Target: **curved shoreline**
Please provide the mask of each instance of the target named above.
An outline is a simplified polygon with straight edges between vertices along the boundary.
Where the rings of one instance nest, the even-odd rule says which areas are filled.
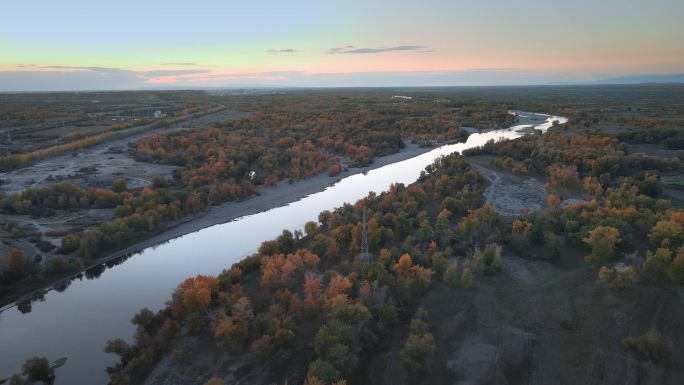
[[[465,141],[428,148],[411,145],[398,153],[376,159],[369,167],[349,170],[333,178],[325,174],[306,180],[290,184],[286,182],[263,190],[263,195],[240,202],[229,203],[208,209],[195,219],[189,217],[177,226],[128,248],[129,254],[116,258],[116,253],[110,254],[111,259],[100,258],[97,265],[77,275],[77,279],[60,282],[53,286],[54,290],[41,290],[39,295],[0,315],[0,340],[13,349],[0,352],[4,362],[0,369],[11,373],[21,366],[20,357],[29,357],[37,351],[49,357],[70,356],[70,364],[60,375],[63,383],[71,383],[85,375],[101,383],[107,382],[102,368],[114,364],[115,360],[101,350],[108,339],[119,337],[133,338],[134,332],[129,316],[145,306],[155,311],[162,308],[175,287],[189,276],[200,274],[215,274],[255,251],[261,242],[277,237],[284,228],[293,229],[302,228],[304,220],[317,220],[319,213],[365,197],[371,191],[384,192],[391,183],[401,182],[408,185],[418,179],[422,170],[438,157],[485,144],[487,140],[520,137],[520,129],[537,125],[542,131],[549,126],[549,115],[528,113],[513,126],[471,136]],[[133,247],[145,250],[129,260]],[[274,208],[264,211],[259,207],[267,204]]]
[[[457,142],[440,143],[430,147],[421,147],[405,139],[406,147],[396,153],[375,158],[369,166],[348,169],[333,177],[328,176],[325,172],[310,178],[293,182],[281,181],[276,186],[260,187],[260,195],[233,202],[227,202],[214,206],[202,212],[180,220],[148,238],[142,240],[122,249],[112,252],[93,261],[77,272],[52,279],[23,291],[11,293],[0,299],[0,314],[13,307],[40,297],[61,284],[70,282],[82,276],[85,272],[99,268],[108,263],[119,260],[123,260],[148,248],[155,247],[177,238],[217,225],[223,224],[245,216],[253,215],[298,201],[309,195],[322,191],[347,177],[415,157],[433,150],[438,146]],[[510,111],[519,118],[505,130],[520,125],[535,125],[543,122],[552,115],[514,110]],[[464,127],[471,134],[498,130],[502,128],[474,131]]]
[[[369,166],[350,168],[331,178],[327,173],[322,173],[310,178],[290,183],[281,180],[277,185],[259,188],[260,194],[243,200],[223,203],[209,208],[199,213],[180,220],[152,236],[120,250],[115,251],[97,259],[75,273],[49,280],[37,287],[32,288],[27,292],[10,293],[0,300],[0,313],[53,289],[61,283],[74,280],[87,271],[112,261],[130,256],[180,237],[217,225],[223,224],[242,217],[255,214],[295,202],[309,195],[322,191],[347,177],[365,172],[414,157],[433,150],[435,147],[421,147],[413,143],[406,142],[406,147],[396,153],[375,158]]]

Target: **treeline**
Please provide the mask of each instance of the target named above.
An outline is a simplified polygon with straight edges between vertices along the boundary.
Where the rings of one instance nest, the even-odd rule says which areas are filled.
[[[394,185],[388,191],[320,214],[318,223],[307,223],[304,233],[284,231],[276,240],[264,242],[258,252],[215,277],[200,276],[186,280],[176,291],[166,307],[156,314],[144,309],[150,321],[139,327],[133,346],[119,340],[110,341],[106,350],[120,354],[123,361],[112,370],[114,384],[144,378],[152,364],[171,349],[176,339],[189,335],[210,336],[226,355],[244,355],[249,350],[255,359],[284,359],[277,352],[307,349],[304,341],[314,341],[308,366],[302,371],[295,368],[277,378],[299,383],[326,384],[355,379],[355,372],[375,337],[400,332],[422,297],[436,279],[453,288],[469,288],[478,274],[493,274],[504,268],[501,243],[523,256],[541,248],[555,262],[567,257],[569,249],[585,252],[587,262],[600,266],[598,277],[618,295],[638,289],[638,284],[681,284],[684,277],[684,213],[661,197],[658,170],[678,169],[678,162],[657,162],[626,151],[625,145],[608,137],[535,135],[517,140],[492,143],[472,152],[529,160],[529,169],[551,174],[549,208],[522,216],[507,226],[493,209],[481,200],[486,180],[459,155],[443,157],[427,168],[418,181],[410,186]],[[407,373],[416,375],[428,369],[436,348],[427,315],[418,308],[399,356]],[[560,206],[565,191],[583,188],[588,199],[565,207]],[[361,249],[363,210],[367,212],[368,257]],[[648,349],[637,339],[624,342],[627,348]],[[171,357],[182,357],[182,350],[174,350]],[[646,257],[642,259],[631,257],[633,251]]]
[[[303,94],[295,93],[280,96],[262,96],[247,99],[236,106],[254,112],[250,118],[228,122],[218,127],[150,137],[138,142],[136,146],[137,157],[141,160],[183,166],[182,179],[185,185],[195,187],[210,184],[222,180],[237,180],[254,177],[255,184],[271,185],[284,178],[292,180],[307,178],[327,170],[331,175],[341,171],[343,159],[353,166],[367,166],[375,157],[397,152],[404,147],[404,138],[411,138],[420,143],[464,139],[467,135],[460,126],[473,126],[482,128],[508,126],[515,118],[499,107],[477,106],[454,107],[452,103],[430,99],[407,102],[396,102],[387,95],[346,94],[342,96],[323,92]]]
[[[506,159],[520,161],[518,172],[533,172],[539,174],[547,174],[550,166],[574,167],[580,174],[603,178],[607,182],[618,175],[631,175],[645,170],[664,171],[679,170],[681,165],[678,159],[669,159],[636,152],[630,152],[629,145],[609,136],[588,135],[580,134],[571,135],[553,134],[544,135],[539,132],[516,140],[490,141],[480,147],[464,150],[464,155],[490,154],[499,158],[496,163],[501,167],[514,168],[513,163]]]
[[[562,249],[567,246],[590,249],[585,259],[600,266],[599,278],[608,284],[617,295],[635,287],[639,283],[670,282],[684,284],[684,212],[662,197],[661,172],[679,172],[681,165],[677,159],[664,159],[628,151],[628,146],[611,137],[578,135],[564,136],[551,134],[528,136],[517,140],[487,143],[484,147],[468,151],[469,154],[489,154],[519,160],[531,171],[548,175],[547,189],[551,192],[548,209],[539,213],[524,215],[513,223],[511,237],[512,244],[519,253],[525,254],[535,245],[546,247],[551,258],[562,258]],[[560,208],[564,195],[572,189],[582,190],[587,199]]]
[[[461,156],[455,155],[438,160],[424,172],[419,181],[411,186],[393,185],[388,192],[378,195],[372,194],[353,205],[347,204],[337,210],[321,212],[318,222],[307,222],[304,233],[285,231],[275,240],[264,242],[257,253],[232,266],[217,277],[199,276],[187,279],[177,289],[165,308],[155,314],[145,308],[131,320],[137,327],[134,343],[130,345],[120,339],[109,341],[105,350],[121,355],[121,363],[112,369],[112,384],[126,383],[145,377],[159,357],[170,349],[176,339],[188,335],[211,337],[225,355],[243,355],[249,350],[257,360],[269,360],[279,352],[297,350],[298,354],[307,354],[312,358],[303,372],[294,367],[277,379],[300,383],[304,377],[308,384],[331,384],[353,379],[370,342],[382,335],[398,332],[400,323],[406,322],[435,278],[453,287],[469,287],[476,272],[492,273],[501,268],[500,249],[493,245],[503,234],[504,224],[490,206],[482,206],[483,176],[470,167]],[[430,332],[428,317],[424,310],[418,308],[400,357],[408,373],[418,374],[429,368],[436,343]],[[369,256],[363,255],[361,248],[363,210],[367,215]],[[183,350],[173,350],[172,356],[182,361]],[[466,255],[459,267],[454,256],[458,254]],[[313,347],[305,348],[305,341],[314,341]]]
[[[0,280],[1,285],[10,285],[27,276],[43,273],[49,274],[70,271],[83,265],[82,260],[90,261],[106,252],[122,248],[136,241],[141,240],[165,228],[170,223],[191,214],[197,213],[213,203],[241,199],[259,193],[250,181],[244,181],[240,184],[233,184],[226,182],[196,190],[167,187],[170,182],[157,178],[154,186],[128,192],[125,180],[121,179],[115,180],[111,189],[101,188],[84,188],[68,183],[60,183],[37,189],[32,189],[6,196],[0,194],[0,212],[7,214],[22,214],[43,217],[52,215],[59,211],[99,208],[113,209],[115,217],[83,231],[68,233],[61,238],[61,246],[44,266],[27,259],[21,264],[21,268],[13,269]]]

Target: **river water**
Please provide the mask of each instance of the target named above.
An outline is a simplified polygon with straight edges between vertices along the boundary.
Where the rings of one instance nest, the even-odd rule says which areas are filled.
[[[61,357],[68,357],[67,364],[56,370],[56,384],[72,385],[85,384],[89,385],[106,384],[109,379],[104,368],[117,362],[119,357],[102,351],[107,340],[117,337],[132,339],[134,329],[128,320],[143,306],[155,311],[161,308],[179,283],[186,278],[198,274],[216,275],[233,263],[254,252],[263,241],[275,238],[284,229],[300,229],[308,220],[316,220],[319,212],[341,206],[345,202],[354,202],[372,191],[380,193],[396,182],[409,184],[417,180],[421,171],[438,157],[481,145],[492,139],[521,137],[531,127],[545,131],[555,119],[563,123],[568,120],[561,117],[517,111],[521,124],[509,128],[471,134],[466,142],[441,146],[418,156],[346,178],[320,192],[310,195],[292,203],[182,236],[160,245],[146,249],[121,263],[106,269],[100,274],[74,281],[63,291],[50,290],[41,302],[33,302],[31,312],[22,312],[15,306],[0,312],[0,380],[19,371],[25,359],[35,355],[48,357],[51,361]]]

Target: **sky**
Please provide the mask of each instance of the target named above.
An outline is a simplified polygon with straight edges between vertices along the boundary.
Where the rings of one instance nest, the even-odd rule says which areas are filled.
[[[4,0],[0,17],[0,91],[31,91],[222,87],[435,86],[549,84],[588,82],[630,75],[684,73],[684,0],[419,0],[320,0],[316,1],[246,0],[165,0]]]

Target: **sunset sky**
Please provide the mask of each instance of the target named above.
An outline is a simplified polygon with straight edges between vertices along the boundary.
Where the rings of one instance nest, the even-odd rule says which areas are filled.
[[[598,0],[442,1],[438,0],[252,1],[141,1],[53,0],[31,1],[9,0],[3,3],[0,18],[0,91],[104,89],[131,89],[160,87],[341,86],[539,84],[585,82],[632,74],[668,74],[684,72],[684,0]]]

